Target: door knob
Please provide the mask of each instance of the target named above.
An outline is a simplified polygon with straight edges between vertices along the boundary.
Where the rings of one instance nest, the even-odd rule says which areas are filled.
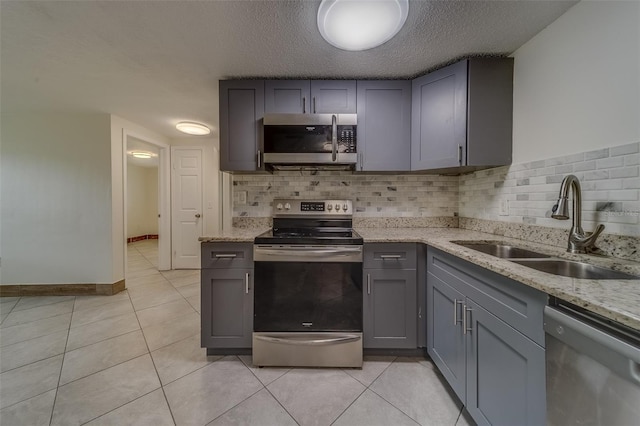
[[[195,215],[196,218],[200,218],[202,216],[199,214],[200,213],[196,214]]]

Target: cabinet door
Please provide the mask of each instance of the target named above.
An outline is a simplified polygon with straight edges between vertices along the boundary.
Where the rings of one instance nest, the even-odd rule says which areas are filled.
[[[417,345],[417,303],[416,270],[373,270],[367,269],[365,272],[364,283],[363,320],[364,348],[391,348],[395,349],[406,348],[415,349]]]
[[[254,171],[258,169],[258,159],[261,148],[261,121],[264,115],[264,82],[255,80],[225,80],[220,82],[220,99],[219,103],[220,125],[220,169],[224,171]]]
[[[541,425],[546,423],[545,378],[545,350],[468,298],[466,304],[471,311],[467,313],[467,324],[471,329],[467,334],[467,391],[466,408],[478,424],[505,425]]]
[[[356,80],[313,80],[311,83],[311,99],[310,112],[315,114],[356,113],[357,104],[356,101],[357,97]]]
[[[362,171],[410,171],[411,163],[411,82],[406,80],[400,81],[384,80],[386,81],[358,81],[357,88],[358,131],[357,140],[357,146],[359,157],[358,169]]]
[[[465,338],[462,328],[462,311],[464,307],[464,296],[428,271],[427,276],[427,349],[428,353],[461,401],[465,402],[466,394],[466,386]]]
[[[466,165],[467,94],[467,67],[468,61],[464,60],[416,79],[412,83],[412,104],[411,161],[411,170],[435,169]]]
[[[202,323],[201,336],[202,347],[213,348],[251,348],[252,342],[253,318],[253,271],[249,269],[202,269],[201,288],[201,319]]]
[[[267,80],[265,83],[265,113],[310,113],[311,109],[310,102],[310,80]]]

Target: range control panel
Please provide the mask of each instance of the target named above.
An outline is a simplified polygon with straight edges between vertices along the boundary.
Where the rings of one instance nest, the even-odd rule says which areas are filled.
[[[310,215],[317,216],[326,216],[330,217],[337,216],[350,216],[354,213],[351,200],[301,200],[277,199],[273,201],[273,211],[274,217],[281,216],[293,216],[297,215],[302,216]]]

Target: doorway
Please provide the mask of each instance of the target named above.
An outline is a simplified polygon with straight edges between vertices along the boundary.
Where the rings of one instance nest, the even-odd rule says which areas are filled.
[[[145,256],[159,271],[171,269],[170,203],[169,172],[169,146],[164,144],[144,139],[132,134],[124,132],[124,153],[125,158],[124,177],[124,213],[125,245],[135,244],[145,252]],[[127,251],[125,248],[125,259]]]

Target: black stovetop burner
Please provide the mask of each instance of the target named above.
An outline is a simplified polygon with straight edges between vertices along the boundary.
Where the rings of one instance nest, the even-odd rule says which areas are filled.
[[[330,231],[314,229],[271,229],[256,237],[254,241],[255,244],[285,244],[289,245],[293,244],[308,245],[363,245],[363,238],[355,231],[351,229],[335,230]]]
[[[273,200],[273,228],[255,238],[254,244],[313,245],[363,245],[363,238],[352,229],[353,208],[350,200]]]

